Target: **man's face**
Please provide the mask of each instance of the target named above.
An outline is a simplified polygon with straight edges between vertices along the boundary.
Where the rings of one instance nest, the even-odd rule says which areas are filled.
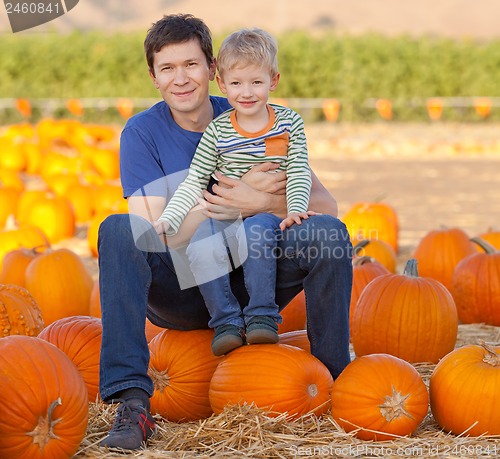
[[[215,63],[209,66],[198,41],[194,39],[187,42],[167,45],[154,55],[154,75],[150,72],[151,77],[155,85],[170,108],[172,112],[181,112],[185,114],[195,112],[208,102],[209,90],[209,81],[214,79],[215,73]]]

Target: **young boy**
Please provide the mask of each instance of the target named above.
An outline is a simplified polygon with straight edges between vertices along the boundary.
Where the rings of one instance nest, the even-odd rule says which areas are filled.
[[[271,35],[260,29],[243,29],[228,36],[222,44],[217,59],[217,82],[233,108],[225,112],[209,124],[198,146],[185,181],[180,185],[155,225],[158,234],[176,235],[185,217],[200,199],[211,177],[217,179],[217,172],[232,178],[240,178],[255,164],[272,161],[279,164],[279,169],[287,172],[286,196],[288,214],[284,220],[270,213],[263,213],[247,218],[242,226],[209,219],[200,225],[186,251],[196,281],[202,294],[211,317],[208,325],[216,330],[211,348],[215,355],[223,355],[244,344],[269,343],[278,342],[277,324],[282,320],[275,299],[276,277],[276,255],[277,239],[285,229],[316,213],[308,210],[311,180],[303,122],[299,115],[288,108],[268,103],[269,93],[277,87],[280,77],[277,64],[277,44]],[[227,253],[228,248],[234,258],[242,259],[245,282],[250,298],[242,313],[240,305],[231,291],[229,280],[230,264]]]

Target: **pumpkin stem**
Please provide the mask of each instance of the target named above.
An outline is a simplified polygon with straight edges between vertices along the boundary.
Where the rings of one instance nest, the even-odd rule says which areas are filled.
[[[483,249],[485,253],[490,254],[492,254],[496,252],[496,251],[495,247],[488,242],[478,237],[472,237],[474,238],[470,238],[470,241],[478,245]]]
[[[483,362],[487,363],[492,366],[497,367],[495,366],[500,366],[500,355],[496,353],[495,348],[484,341],[483,340],[479,340],[479,345],[488,353],[483,357]]]
[[[316,384],[313,383],[309,385],[307,390],[310,397],[313,398],[317,396],[319,392]]]
[[[362,240],[353,246],[353,255],[356,255],[371,242],[369,241],[371,240],[366,239]]]
[[[353,261],[353,265],[356,266],[363,265],[367,263],[373,263],[377,261],[372,257],[367,256],[363,256],[361,257],[356,257]]]
[[[167,370],[159,371],[151,367],[148,372],[148,373],[152,380],[155,388],[161,392],[162,392],[170,385],[169,380],[170,382],[170,377],[168,374]]]
[[[42,452],[47,444],[52,439],[59,439],[58,435],[55,435],[53,431],[53,427],[63,420],[62,418],[53,420],[53,412],[56,406],[62,405],[61,397],[50,404],[46,417],[40,416],[38,423],[34,430],[26,434],[33,437],[33,443],[37,443]]]
[[[417,266],[418,262],[417,259],[411,259],[407,261],[407,262],[404,269],[403,274],[404,275],[411,277],[419,277]]]
[[[411,419],[414,419],[405,409],[405,403],[410,394],[404,395],[397,391],[393,385],[392,387],[392,393],[390,396],[386,396],[384,403],[381,405],[379,405],[380,412],[387,422],[390,422],[402,416],[406,416]]]

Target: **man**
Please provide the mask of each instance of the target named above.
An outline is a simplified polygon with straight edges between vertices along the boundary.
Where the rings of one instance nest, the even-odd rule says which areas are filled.
[[[158,326],[183,330],[207,328],[210,317],[197,286],[181,290],[172,261],[171,250],[189,240],[199,223],[208,217],[219,220],[234,218],[235,210],[244,217],[263,212],[286,216],[285,172],[268,173],[278,166],[267,163],[255,167],[240,180],[218,175],[218,183],[204,193],[205,202],[202,210],[189,213],[176,236],[168,239],[169,250],[160,241],[152,224],[161,214],[169,198],[184,178],[201,136],[211,120],[230,107],[225,98],[209,96],[209,83],[216,76],[210,31],[202,21],[190,15],[169,15],[156,22],[148,32],[145,42],[145,52],[151,78],[164,99],[149,109],[131,118],[122,132],[120,157],[122,185],[131,215],[112,215],[102,223],[99,233],[99,268],[103,332],[100,371],[100,394],[105,402],[120,402],[113,428],[100,445],[115,448],[138,449],[154,430],[154,421],[149,412],[149,399],[155,389],[148,375],[149,352],[144,331],[146,316]],[[313,174],[310,208],[323,213],[287,229],[278,245],[276,301],[281,310],[304,287],[307,300],[308,335],[311,343],[311,352],[325,364],[335,379],[350,361],[348,315],[352,279],[351,246],[345,225],[338,220],[336,202]],[[231,286],[242,307],[248,302],[241,267],[231,272]]]

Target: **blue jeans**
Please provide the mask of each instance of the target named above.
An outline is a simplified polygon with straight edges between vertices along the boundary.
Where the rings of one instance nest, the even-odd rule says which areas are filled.
[[[149,350],[144,331],[146,316],[155,324],[161,327],[184,330],[207,328],[210,317],[199,288],[180,289],[169,252],[165,250],[151,225],[141,217],[125,214],[108,216],[100,226],[98,243],[99,253],[99,275],[103,330],[100,363],[100,393],[103,400],[108,401],[119,391],[133,387],[140,388],[152,395],[154,387],[148,374]],[[349,307],[352,283],[351,245],[347,229],[341,221],[328,215],[317,215],[303,221],[301,225],[294,225],[283,232],[276,247],[277,267],[275,300],[281,310],[304,288],[306,299],[307,328],[312,354],[325,364],[335,379],[350,361],[349,346]],[[248,304],[249,297],[245,287],[242,268],[237,268],[229,274],[231,289],[241,306]]]
[[[270,213],[262,213],[245,219],[243,223],[237,221],[233,223],[208,219],[200,225],[192,238],[186,252],[190,262],[190,266],[211,317],[208,326],[214,328],[224,324],[230,324],[242,328],[253,316],[268,316],[278,323],[282,321],[278,306],[275,301],[277,262],[275,254],[277,245],[277,237],[280,232],[279,225],[282,219]],[[241,306],[231,289],[229,272],[242,263],[245,285],[249,298],[248,304]]]

